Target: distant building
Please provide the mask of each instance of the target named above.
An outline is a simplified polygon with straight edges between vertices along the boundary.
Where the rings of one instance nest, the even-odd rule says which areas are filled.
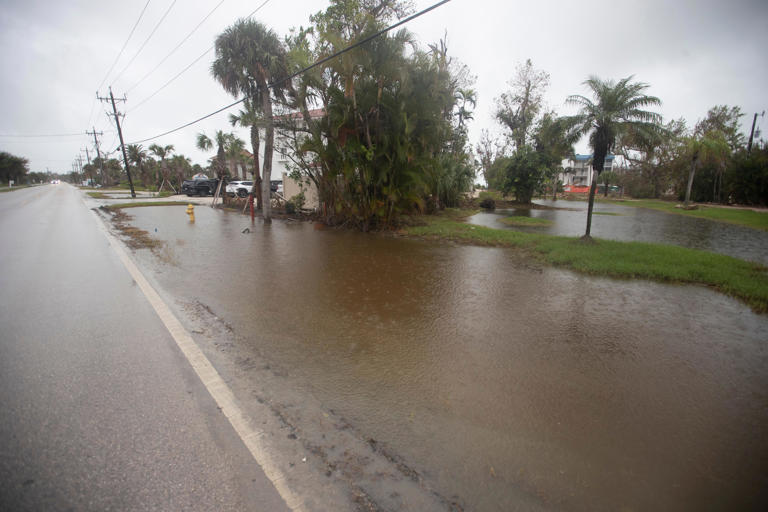
[[[576,154],[573,158],[564,161],[563,170],[558,177],[562,184],[566,192],[576,189],[587,188],[591,186],[594,173],[592,166],[593,158],[593,154],[583,155]],[[615,164],[615,155],[609,153],[605,159],[603,171],[609,171],[613,169]]]

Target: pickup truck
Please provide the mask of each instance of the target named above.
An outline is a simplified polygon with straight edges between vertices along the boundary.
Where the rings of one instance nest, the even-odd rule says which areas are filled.
[[[201,196],[213,195],[217,189],[219,180],[217,179],[209,179],[204,176],[195,176],[192,180],[183,180],[181,191],[188,196],[196,195]]]

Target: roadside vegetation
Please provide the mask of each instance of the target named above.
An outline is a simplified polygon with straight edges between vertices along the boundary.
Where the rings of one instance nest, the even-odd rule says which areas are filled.
[[[425,225],[407,227],[400,230],[402,235],[432,239],[441,239],[470,244],[512,248],[542,263],[569,269],[586,274],[622,278],[647,279],[662,282],[705,285],[746,302],[755,312],[768,313],[768,267],[723,255],[669,245],[635,242],[624,242],[596,239],[590,242],[576,238],[526,233],[513,230],[494,229],[467,224],[458,220],[462,215],[454,212],[450,215],[425,217]]]
[[[511,216],[507,217],[499,218],[498,221],[504,224],[511,226],[523,226],[540,227],[549,226],[553,224],[551,220],[533,217],[515,216]]]

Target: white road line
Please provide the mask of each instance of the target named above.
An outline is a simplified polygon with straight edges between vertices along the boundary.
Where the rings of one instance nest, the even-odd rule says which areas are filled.
[[[261,439],[263,432],[252,428],[247,416],[237,404],[234,395],[220,375],[164,301],[149,283],[123,248],[121,243],[110,233],[99,218],[98,214],[94,213],[96,221],[120,259],[151,305],[206,388],[254,458],[290,509],[297,512],[304,512],[304,502],[287,486],[285,475],[277,466],[264,449]]]

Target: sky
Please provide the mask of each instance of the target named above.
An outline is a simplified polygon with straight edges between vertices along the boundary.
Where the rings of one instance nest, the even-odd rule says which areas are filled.
[[[253,17],[283,36],[293,27],[309,25],[309,16],[328,6],[324,0],[131,0],[117,1],[67,0],[2,0],[0,23],[0,150],[29,159],[31,171],[70,172],[77,155],[93,154],[93,139],[85,130],[99,130],[102,150],[112,152],[120,145],[113,120],[104,113],[112,107],[96,99],[96,93],[108,97],[110,85],[124,115],[123,131],[126,144],[152,137],[197,119],[238,99],[227,94],[210,74],[215,37],[230,25],[259,8]],[[423,47],[447,36],[449,54],[466,65],[476,77],[477,105],[469,127],[471,140],[478,141],[482,129],[502,133],[493,115],[495,99],[505,91],[517,65],[531,58],[534,67],[550,73],[550,85],[544,98],[548,107],[563,115],[576,112],[564,102],[570,94],[589,94],[582,82],[591,75],[616,80],[630,75],[650,85],[647,93],[661,98],[664,120],[685,117],[690,127],[714,105],[739,106],[745,113],[741,127],[748,136],[753,114],[768,110],[768,3],[763,0],[701,1],[681,0],[540,0],[536,2],[454,0],[406,25]],[[204,166],[212,155],[195,149],[196,133],[212,135],[218,129],[234,131],[248,141],[247,131],[230,127],[227,112],[237,112],[236,107],[187,128],[142,144],[174,145],[175,151]],[[416,11],[432,5],[436,0],[415,0]],[[768,128],[768,118],[758,116],[758,127]],[[588,152],[584,140],[576,148],[578,152]],[[169,81],[192,63],[176,80]]]

